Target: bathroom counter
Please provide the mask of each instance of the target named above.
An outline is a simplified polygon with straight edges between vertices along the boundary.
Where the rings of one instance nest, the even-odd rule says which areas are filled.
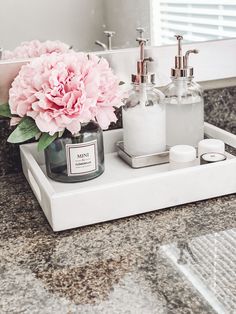
[[[1,192],[0,207],[0,313],[7,313],[109,313],[133,313],[137,314],[168,313],[236,313],[236,195],[231,195],[172,208],[110,222],[57,233],[53,233],[29,186],[22,174],[10,174],[1,178],[0,185]]]
[[[236,195],[231,195],[172,208],[105,223],[57,233],[53,233],[28,184],[20,170],[19,152],[16,146],[5,143],[10,131],[6,120],[0,120],[0,275],[0,313],[57,314],[81,313],[96,314],[175,314],[236,313]],[[205,92],[205,114],[207,121],[234,133],[236,132],[236,87],[211,90]],[[119,115],[118,127],[121,120]]]

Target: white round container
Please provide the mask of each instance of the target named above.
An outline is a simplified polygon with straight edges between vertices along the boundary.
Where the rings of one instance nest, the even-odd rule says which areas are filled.
[[[198,157],[202,157],[200,156],[206,153],[217,153],[224,154],[225,152],[225,146],[224,142],[218,139],[203,139],[205,140],[201,140],[198,145]]]
[[[189,167],[194,166],[196,163],[196,150],[194,147],[187,145],[176,145],[171,148],[169,152],[170,165],[170,169],[172,170]]]
[[[224,154],[220,153],[206,153],[202,155],[201,154],[200,161],[201,166],[202,164],[206,164],[218,162],[226,160],[227,158]]]

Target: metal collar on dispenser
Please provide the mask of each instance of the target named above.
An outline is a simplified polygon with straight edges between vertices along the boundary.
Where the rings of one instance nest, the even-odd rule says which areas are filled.
[[[188,50],[183,57],[182,52],[182,43],[183,37],[180,35],[175,35],[176,39],[177,37],[178,45],[178,54],[179,55],[175,56],[175,68],[172,68],[171,71],[171,76],[174,77],[192,77],[193,75],[193,67],[189,67],[188,64],[189,55],[192,53],[196,54],[200,51],[196,50],[198,49]]]
[[[155,81],[155,74],[152,74],[148,73],[147,64],[149,62],[155,61],[151,58],[152,57],[146,58],[144,56],[144,48],[146,44],[148,41],[148,39],[140,38],[135,39],[139,42],[140,52],[140,60],[137,61],[137,74],[132,74],[132,83],[136,84],[145,83],[152,83],[152,85]]]

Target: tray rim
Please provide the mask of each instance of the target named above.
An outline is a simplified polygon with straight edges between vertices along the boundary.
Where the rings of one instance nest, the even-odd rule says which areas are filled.
[[[234,184],[234,179],[232,170],[236,169],[236,156],[229,154],[232,158],[216,163],[201,165],[196,165],[192,167],[162,172],[153,172],[144,174],[136,177],[124,178],[124,181],[110,182],[100,185],[86,186],[81,189],[77,189],[62,191],[56,191],[41,168],[42,164],[33,156],[34,152],[38,154],[36,149],[37,143],[22,144],[20,149],[24,174],[53,230],[58,231],[69,229],[102,222],[152,211],[188,203],[219,196],[236,193],[236,178]],[[114,205],[114,208],[118,208],[117,212],[109,212],[109,208],[101,209],[100,204],[101,216],[95,211],[91,210],[91,201],[89,201],[88,210],[90,216],[86,217],[86,202],[85,208],[81,208],[82,218],[76,217],[75,225],[72,218],[67,219],[66,222],[62,221],[67,211],[73,215],[75,212],[73,208],[68,211],[67,202],[76,198],[84,201],[89,193],[93,195],[104,197],[105,193],[110,192],[114,196],[114,191],[124,191],[124,188],[133,189],[133,187],[140,189],[140,187],[146,187],[152,183],[156,184],[160,186],[162,180],[169,183],[174,188],[172,181],[181,180],[184,178],[190,179],[193,188],[196,185],[192,183],[194,174],[199,178],[207,179],[210,173],[213,175],[219,171],[219,175],[224,175],[225,170],[229,180],[229,185],[220,187],[213,184],[214,188],[212,188],[207,192],[200,190],[199,195],[194,190],[191,196],[176,196],[175,192],[169,195],[178,198],[173,202],[173,198],[168,200],[163,200],[165,196],[161,196],[160,200],[155,198],[153,201],[158,201],[153,205],[152,201],[145,198],[142,202],[143,209],[136,205],[139,209],[136,210],[132,207],[127,209],[127,211],[120,209],[118,205]],[[226,138],[225,143],[235,148],[236,146],[236,135],[229,133],[214,126],[207,124],[205,126],[207,135],[211,135],[218,134],[217,138]],[[113,134],[115,139],[119,139],[122,134],[122,129],[118,129],[104,132],[105,137],[109,140],[109,134]],[[117,154],[114,152],[115,144],[111,141],[106,146],[106,154]],[[29,172],[36,183],[36,188],[29,177]],[[127,165],[130,172],[135,171],[139,171],[139,169],[133,169]],[[216,181],[220,184],[218,173]],[[108,200],[108,207],[112,205],[109,204],[113,199]],[[67,183],[59,183],[63,185],[71,185]],[[205,174],[204,169],[209,169]],[[188,190],[188,185],[183,184]],[[37,195],[37,185],[39,190]],[[133,194],[134,190],[131,190],[131,194]],[[145,191],[144,195],[149,195]],[[103,205],[107,203],[103,201]],[[216,171],[211,170],[216,168]]]
[[[30,170],[33,172],[33,176],[38,177],[39,182],[37,182],[40,187],[44,189],[49,198],[55,198],[68,195],[77,193],[80,194],[89,191],[98,190],[102,190],[106,184],[101,186],[84,187],[80,190],[76,190],[61,192],[56,191],[50,183],[50,179],[45,174],[41,168],[40,165],[31,153],[29,148],[36,148],[37,143],[29,143],[20,145],[21,156],[23,154],[28,160],[32,166]],[[196,171],[192,169],[198,169],[203,167],[207,168],[216,167],[216,164],[225,164],[236,163],[236,156],[229,153],[225,154],[234,158],[229,159],[215,163],[200,165],[195,165],[192,167],[177,169],[171,171],[161,172],[153,172],[152,174],[148,174],[144,177],[140,177],[130,178],[129,181],[134,182],[141,181],[153,177],[161,177],[170,176],[174,172],[183,173],[187,172]],[[236,135],[232,134],[211,124],[204,122],[205,130],[204,134],[208,135],[215,134],[222,134],[225,140],[224,143],[236,148]],[[117,135],[122,133],[122,129],[116,129],[110,130],[104,132],[105,135],[111,132]],[[106,151],[105,155],[110,154],[117,154],[117,151],[111,153],[111,144],[110,142],[107,148],[106,146]],[[114,182],[108,184],[113,186],[120,185],[121,183],[120,181],[116,183]],[[134,168],[130,167],[130,171],[134,171],[140,168]],[[57,182],[67,186],[71,184],[69,183],[63,183]],[[116,147],[116,141],[113,146]],[[70,183],[74,186],[76,183]]]

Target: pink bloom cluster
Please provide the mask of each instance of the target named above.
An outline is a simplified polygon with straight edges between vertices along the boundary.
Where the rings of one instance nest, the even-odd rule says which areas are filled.
[[[2,58],[4,60],[12,59],[16,59],[33,58],[41,56],[43,54],[49,54],[53,52],[63,53],[68,51],[70,47],[66,44],[62,42],[57,40],[55,41],[49,41],[41,42],[38,40],[35,40],[27,42],[23,42],[17,47],[12,51],[8,51],[8,50],[3,51]]]
[[[51,135],[57,132],[68,130],[73,134],[79,132],[82,123],[86,123],[92,120],[97,121],[102,129],[107,129],[111,122],[116,122],[115,107],[120,107],[123,94],[118,78],[113,73],[107,61],[94,55],[88,55],[84,53],[72,52],[61,54],[53,53],[50,55],[44,55],[38,58],[34,59],[28,64],[23,66],[15,79],[9,92],[9,102],[11,113],[20,117],[28,116],[34,119],[41,132],[47,132]],[[12,124],[16,124],[20,121],[13,118]]]

